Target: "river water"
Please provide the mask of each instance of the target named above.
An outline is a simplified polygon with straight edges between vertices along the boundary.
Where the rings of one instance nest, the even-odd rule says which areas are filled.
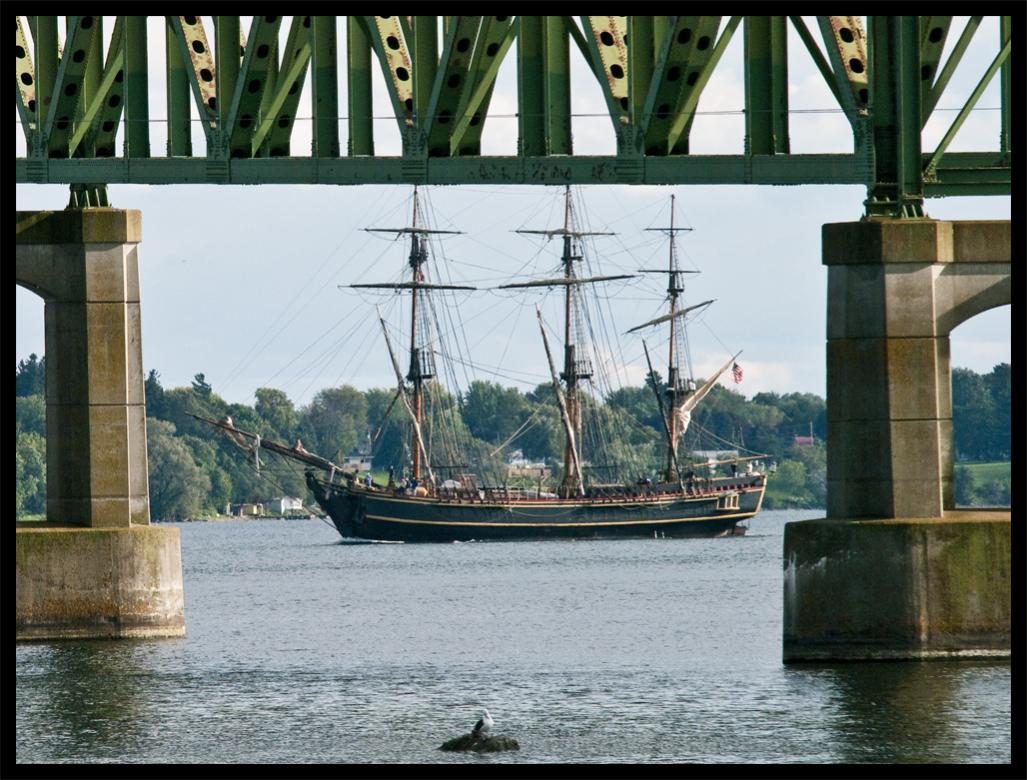
[[[34,643],[17,645],[17,762],[279,763],[394,762],[408,763],[673,762],[691,763],[866,762],[1006,763],[1011,760],[1011,675],[1009,662],[927,662],[782,665],[782,537],[785,522],[819,516],[819,512],[767,511],[755,518],[746,537],[700,540],[659,539],[433,545],[341,544],[334,529],[317,520],[180,523],[188,636],[180,639]],[[494,732],[518,739],[521,751],[486,755],[445,753],[437,749],[441,742],[469,731],[484,705],[495,718]]]

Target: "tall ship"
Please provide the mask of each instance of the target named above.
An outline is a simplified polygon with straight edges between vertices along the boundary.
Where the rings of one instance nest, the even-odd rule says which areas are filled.
[[[399,282],[346,285],[353,288],[396,291],[410,296],[408,367],[404,375],[384,319],[378,316],[398,387],[390,405],[400,409],[409,430],[407,467],[397,476],[391,468],[387,481],[351,471],[301,447],[268,440],[235,426],[231,420],[206,420],[258,457],[261,449],[304,463],[307,487],[344,539],[414,542],[442,542],[640,537],[715,537],[745,534],[748,519],[760,512],[767,479],[758,454],[740,455],[737,450],[720,459],[684,450],[682,444],[694,411],[729,367],[739,372],[735,354],[705,381],[697,382],[681,357],[688,347],[687,321],[714,301],[681,306],[685,274],[678,262],[674,240],[684,228],[675,226],[672,195],[670,226],[656,229],[669,236],[667,267],[638,270],[667,277],[667,313],[631,328],[627,333],[669,329],[666,381],[654,369],[644,340],[649,383],[659,406],[664,453],[658,471],[650,476],[632,473],[613,478],[601,443],[589,438],[583,420],[594,404],[584,385],[594,380],[593,362],[585,345],[581,297],[584,290],[636,276],[582,273],[583,238],[608,234],[578,229],[569,186],[564,192],[563,224],[558,228],[516,231],[562,240],[561,275],[498,286],[511,294],[555,289],[562,297],[562,362],[558,368],[540,307],[536,307],[541,349],[547,357],[551,395],[563,434],[563,458],[553,483],[514,487],[498,479],[489,484],[465,457],[437,444],[445,438],[428,416],[437,396],[436,356],[445,357],[432,340],[430,296],[442,291],[461,293],[476,288],[430,280],[425,274],[432,234],[458,232],[434,230],[424,224],[415,187],[410,227],[365,229],[409,237],[408,273]],[[590,452],[583,451],[586,440],[594,442]]]

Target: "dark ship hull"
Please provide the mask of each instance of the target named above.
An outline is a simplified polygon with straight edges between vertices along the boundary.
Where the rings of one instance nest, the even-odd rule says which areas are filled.
[[[765,476],[757,474],[713,478],[682,492],[678,485],[592,490],[590,495],[572,499],[519,497],[502,490],[444,492],[439,496],[419,496],[385,489],[346,484],[330,484],[308,473],[307,481],[319,505],[330,516],[341,537],[406,542],[443,542],[504,540],[583,539],[626,537],[715,537],[745,534],[744,521],[759,512],[765,489]]]

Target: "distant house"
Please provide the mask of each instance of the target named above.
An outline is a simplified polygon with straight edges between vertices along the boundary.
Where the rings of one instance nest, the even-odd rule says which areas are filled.
[[[343,468],[348,472],[354,470],[361,472],[366,472],[371,470],[372,466],[372,457],[368,455],[354,454],[346,457],[342,464]]]
[[[813,446],[816,440],[813,431],[813,425],[811,420],[809,428],[809,435],[796,435],[792,438],[795,445],[806,446]]]
[[[541,475],[545,478],[550,477],[552,473],[552,469],[546,465],[544,461],[536,462],[531,462],[523,456],[523,452],[519,449],[512,452],[506,464],[507,472],[508,476],[529,476],[536,477]]]
[[[709,463],[737,458],[739,455],[738,449],[725,450],[694,450],[690,453],[693,458],[700,460],[704,459]]]
[[[237,516],[258,517],[264,515],[264,505],[260,503],[241,503],[239,504],[232,504],[230,507],[232,516]]]
[[[284,515],[292,512],[303,511],[303,503],[300,498],[292,497],[281,497],[272,499],[264,504],[268,514],[277,515]]]

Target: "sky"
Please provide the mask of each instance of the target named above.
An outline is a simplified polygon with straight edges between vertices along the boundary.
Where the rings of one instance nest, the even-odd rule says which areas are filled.
[[[409,223],[411,186],[261,185],[110,185],[112,206],[142,210],[143,238],[139,251],[144,367],[157,370],[165,387],[187,386],[198,372],[229,402],[252,403],[256,387],[282,388],[298,406],[328,386],[393,387],[396,382],[376,318],[376,305],[390,321],[392,343],[407,338],[396,294],[339,289],[338,285],[400,279],[408,251],[407,244],[361,230],[366,227],[398,227]],[[577,187],[574,203],[591,230],[614,231],[618,235],[594,238],[589,247],[597,274],[625,274],[666,262],[666,237],[645,229],[668,224],[670,195],[676,195],[676,222],[694,228],[678,240],[681,266],[702,272],[688,277],[684,303],[717,300],[690,324],[692,369],[705,377],[740,349],[744,382],[721,381],[749,398],[760,391],[825,393],[826,269],[821,262],[821,225],[860,219],[866,190],[861,186],[624,186]],[[558,272],[560,242],[514,234],[513,230],[557,227],[563,215],[561,187],[421,186],[435,228],[465,231],[435,244],[435,278],[482,288]],[[457,368],[458,391],[472,379],[486,379],[527,390],[547,380],[548,373],[534,312],[538,303],[553,334],[560,319],[557,296],[481,289],[439,301],[444,322],[458,325],[463,353],[479,368]],[[851,130],[794,32],[789,28],[790,141],[793,153],[851,152]],[[744,142],[742,49],[739,29],[704,92],[690,138],[694,154],[741,154]],[[597,84],[572,45],[572,130],[575,154],[614,154],[613,131]],[[934,149],[997,50],[998,20],[986,17],[922,137],[924,150]],[[1010,359],[1010,306],[977,315],[952,333],[952,364],[983,372]],[[664,279],[643,277],[604,286],[602,306],[617,334],[662,313]],[[483,155],[516,153],[516,74],[513,56],[502,67],[482,139]],[[996,150],[999,133],[997,77],[950,146],[951,151]],[[927,199],[924,210],[936,219],[1010,219],[1010,197]],[[16,288],[16,359],[44,352],[43,303],[36,295]],[[375,70],[375,142],[378,155],[399,154],[399,139],[380,71]],[[626,337],[605,359],[616,372],[614,383],[640,384],[645,370],[640,337]],[[68,204],[67,185],[16,185],[17,210],[60,209]],[[159,19],[150,19],[151,116],[164,118],[163,50]],[[308,154],[311,123],[300,119],[293,134],[293,154]],[[163,154],[167,134],[157,121],[150,132],[153,154]],[[309,77],[296,115],[310,117]],[[955,17],[945,57],[967,19]],[[194,122],[194,153],[203,154],[202,132]],[[346,106],[345,79],[340,78],[340,106]],[[19,125],[15,155],[25,154]],[[346,122],[340,122],[340,145],[345,148]],[[664,336],[646,335],[652,349]]]

